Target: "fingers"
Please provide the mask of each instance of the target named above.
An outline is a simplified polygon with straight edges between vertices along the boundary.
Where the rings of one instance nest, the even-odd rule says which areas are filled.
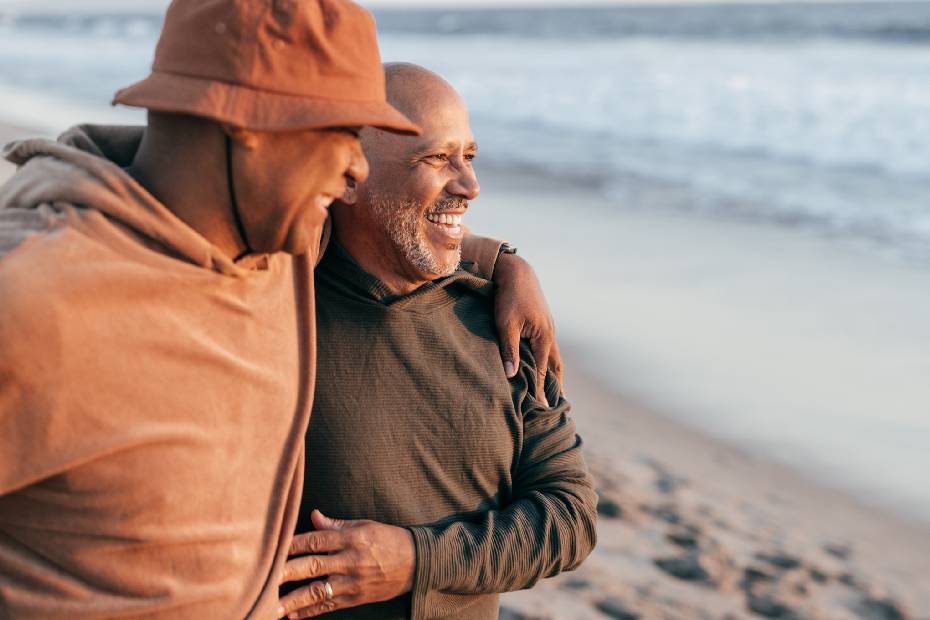
[[[561,386],[563,395],[567,395],[564,382],[564,377],[563,373],[564,369],[559,345],[557,341],[554,341],[550,351],[549,362],[548,362],[550,370],[552,370]]]
[[[335,575],[325,580],[316,580],[282,597],[279,602],[278,617],[299,618],[306,618],[330,612],[340,608],[353,606],[353,601],[357,594],[353,585],[354,582],[350,579]],[[327,592],[327,582],[331,588]]]
[[[343,553],[333,555],[306,555],[289,559],[285,564],[282,576],[281,583],[306,580],[326,575],[344,573],[346,569]]]
[[[311,521],[315,529],[320,530],[340,530],[351,526],[353,522],[348,520],[335,519],[325,516],[321,511],[314,509],[311,513]]]
[[[519,363],[519,350],[520,334],[521,332],[520,327],[510,322],[508,322],[502,325],[498,325],[498,331],[500,335],[501,351],[501,355],[505,371],[507,378],[513,378],[516,374]]]
[[[545,381],[547,370],[547,365],[551,348],[551,341],[545,338],[531,339],[531,348],[537,365],[536,370],[536,399],[541,403],[552,404],[547,402]]]
[[[345,534],[339,531],[335,531],[328,529],[324,530],[307,532],[303,534],[297,535],[292,540],[289,551],[289,555],[299,555],[327,553],[341,550],[345,548]]]

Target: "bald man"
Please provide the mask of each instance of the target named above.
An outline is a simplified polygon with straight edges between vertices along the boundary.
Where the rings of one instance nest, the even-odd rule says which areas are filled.
[[[280,615],[385,620],[441,618],[488,620],[498,617],[498,593],[532,586],[538,579],[578,567],[595,543],[596,497],[581,454],[581,444],[556,377],[545,374],[545,398],[537,397],[538,366],[528,346],[522,346],[520,367],[509,381],[499,361],[490,280],[470,263],[461,263],[462,222],[479,189],[472,163],[477,151],[464,101],[444,79],[416,65],[394,64],[386,66],[389,101],[423,129],[421,137],[399,138],[377,130],[362,130],[362,144],[370,165],[370,177],[333,209],[335,245],[317,268],[318,341],[321,352],[320,377],[338,378],[318,384],[307,440],[307,472],[298,529],[284,581],[304,583],[282,598]]]

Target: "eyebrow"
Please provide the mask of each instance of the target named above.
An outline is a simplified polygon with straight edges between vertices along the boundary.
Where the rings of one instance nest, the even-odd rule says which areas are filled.
[[[454,150],[458,145],[457,141],[452,140],[443,144],[431,143],[419,148],[415,152],[417,156],[424,155],[439,150],[447,151],[450,150]],[[478,147],[476,141],[471,141],[464,146],[464,151],[477,151]]]

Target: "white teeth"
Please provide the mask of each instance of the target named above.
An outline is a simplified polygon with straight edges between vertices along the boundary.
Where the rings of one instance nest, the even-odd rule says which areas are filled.
[[[434,223],[453,226],[457,226],[461,224],[462,219],[462,215],[450,214],[444,214],[427,213],[426,216],[427,220]]]

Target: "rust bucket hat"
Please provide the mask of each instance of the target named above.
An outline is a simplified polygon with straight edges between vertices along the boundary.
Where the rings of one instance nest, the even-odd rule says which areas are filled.
[[[168,8],[150,76],[117,92],[112,103],[208,118],[242,129],[261,131],[283,131],[366,125],[400,133],[419,134],[419,128],[386,101],[384,72],[381,63],[373,18],[366,10],[347,0],[174,0]]]

